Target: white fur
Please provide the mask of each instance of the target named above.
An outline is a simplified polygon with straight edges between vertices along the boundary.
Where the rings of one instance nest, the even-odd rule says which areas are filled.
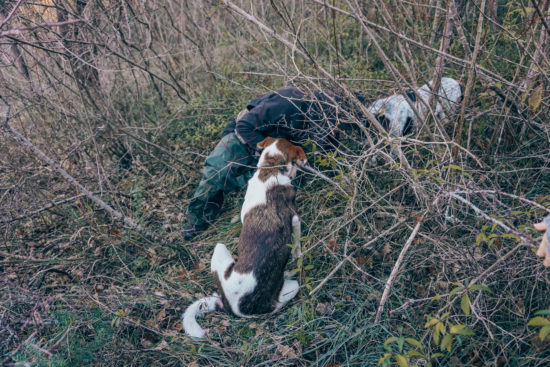
[[[234,314],[241,317],[245,316],[240,312],[239,305],[240,299],[244,296],[250,293],[255,289],[257,282],[252,272],[243,274],[238,273],[237,271],[233,270],[229,278],[225,278],[225,272],[229,266],[234,262],[234,260],[224,244],[218,243],[214,251],[211,261],[211,271],[216,271],[226,298]]]
[[[222,274],[226,271],[227,267],[231,265],[234,261],[231,254],[223,243],[218,243],[215,248],[213,254],[211,258],[211,272],[218,272],[218,274]]]
[[[382,114],[389,120],[389,135],[393,137],[402,137],[407,119],[411,118],[415,126],[417,125],[417,118],[413,110],[404,96],[400,94],[396,94],[376,101],[371,106],[369,110],[373,115]],[[443,77],[436,98],[443,103],[438,102],[434,111],[437,118],[445,119],[445,110],[452,110],[456,108],[458,99],[462,96],[460,85],[457,81],[451,78]],[[412,104],[418,112],[423,121],[427,112],[426,104],[428,103],[431,93],[431,80],[428,85],[424,85],[417,90],[417,94],[420,98]]]
[[[195,320],[198,315],[199,317],[208,312],[212,312],[216,310],[216,306],[221,300],[219,296],[215,292],[213,296],[203,298],[196,301],[187,308],[182,317],[184,329],[187,334],[192,337],[198,338],[202,338],[206,335],[204,331]]]
[[[279,295],[278,301],[274,311],[275,312],[279,310],[287,303],[297,295],[299,289],[299,285],[297,281],[292,279],[285,279],[281,291]]]
[[[266,203],[266,192],[272,187],[278,185],[291,185],[291,179],[288,175],[279,174],[276,176],[272,176],[264,182],[259,179],[259,170],[257,170],[253,176],[248,182],[248,185],[241,211],[241,222],[244,223],[245,216],[252,208]],[[276,146],[275,142],[264,149],[260,158],[258,165],[260,168],[265,162],[265,154],[282,154]]]

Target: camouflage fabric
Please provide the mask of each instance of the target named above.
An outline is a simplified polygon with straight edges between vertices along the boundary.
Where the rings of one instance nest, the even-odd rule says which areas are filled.
[[[253,168],[257,162],[256,158],[249,154],[247,146],[240,142],[233,132],[223,137],[207,158],[204,165],[204,171],[203,176],[189,204],[188,211],[187,223],[186,227],[198,230],[204,230],[217,215],[222,206],[225,193],[236,191],[245,187],[248,181],[252,176],[254,172]]]

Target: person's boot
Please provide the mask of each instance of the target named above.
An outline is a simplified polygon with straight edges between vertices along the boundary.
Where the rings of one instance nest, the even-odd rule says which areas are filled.
[[[186,242],[191,240],[197,235],[201,232],[205,230],[208,226],[207,224],[193,224],[189,223],[185,225],[183,232],[183,238]]]

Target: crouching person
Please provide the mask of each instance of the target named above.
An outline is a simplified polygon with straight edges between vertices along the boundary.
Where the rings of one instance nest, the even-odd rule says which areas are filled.
[[[333,94],[316,91],[308,91],[293,87],[285,87],[252,100],[247,106],[224,130],[221,140],[206,159],[202,178],[188,206],[187,220],[184,230],[184,239],[189,240],[208,227],[220,211],[225,194],[244,188],[248,180],[252,177],[258,155],[257,144],[269,136],[275,138],[284,138],[295,144],[300,144],[310,139],[322,150],[328,151],[338,144],[336,136],[338,129],[349,129],[353,123],[340,123],[337,114],[337,104],[343,100]],[[363,96],[357,96],[362,102]]]
[[[535,229],[546,232],[542,237],[540,245],[537,251],[537,256],[544,258],[544,263],[543,261],[544,266],[549,267],[550,265],[550,216],[547,216],[543,221],[539,223],[534,225]]]

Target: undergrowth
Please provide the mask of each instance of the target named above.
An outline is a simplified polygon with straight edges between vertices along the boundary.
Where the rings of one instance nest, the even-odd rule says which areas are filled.
[[[22,81],[15,64],[1,64],[0,94],[13,104],[10,124],[41,148],[90,191],[162,239],[156,242],[126,228],[67,182],[2,129],[0,155],[0,360],[3,365],[72,366],[82,365],[243,366],[544,366],[550,364],[549,273],[532,251],[538,237],[531,225],[550,212],[550,140],[547,54],[542,60],[540,77],[527,90],[520,89],[542,29],[530,1],[497,1],[497,14],[488,12],[478,64],[496,74],[489,77],[478,70],[464,114],[464,133],[458,140],[461,148],[453,159],[453,140],[460,115],[438,122],[431,115],[417,134],[395,141],[370,126],[366,128],[374,147],[357,131],[340,132],[340,147],[326,155],[311,142],[305,145],[309,164],[325,177],[301,170],[295,182],[302,225],[302,258],[287,265],[301,285],[298,296],[278,314],[244,320],[217,312],[197,320],[208,332],[208,339],[194,341],[182,333],[181,314],[191,302],[216,290],[208,268],[215,243],[224,242],[235,255],[240,228],[240,208],[245,190],[227,195],[220,217],[191,243],[181,241],[187,204],[201,176],[202,162],[217,142],[225,125],[254,97],[284,85],[341,90],[342,84],[365,95],[368,103],[401,90],[403,83],[419,86],[431,79],[438,54],[395,35],[393,29],[437,51],[442,37],[446,0],[438,10],[432,1],[398,2],[368,2],[362,7],[367,19],[387,29],[373,28],[383,51],[403,78],[397,77],[351,12],[352,3],[335,1],[333,11],[318,4],[266,2],[249,11],[283,36],[296,38],[296,45],[312,58],[306,60],[215,2],[153,2],[143,5],[120,1],[107,8],[100,2],[87,4],[81,15],[93,19],[74,38],[89,36],[88,58],[68,66],[70,56],[17,44],[38,64],[30,73],[31,85]],[[460,19],[471,48],[475,43],[478,2],[464,2]],[[467,84],[468,64],[447,60],[444,74]],[[96,66],[101,76],[100,87],[75,77],[86,64]],[[472,50],[455,38],[448,53],[467,60]],[[398,269],[382,311],[375,322],[388,278],[397,265]],[[419,222],[419,229],[401,263],[396,265],[403,247]],[[27,25],[29,13],[15,13],[15,19]],[[94,31],[117,47],[103,46]],[[333,74],[334,81],[319,71],[319,64]],[[57,36],[42,29],[35,37]],[[169,15],[180,14],[181,22]]]

